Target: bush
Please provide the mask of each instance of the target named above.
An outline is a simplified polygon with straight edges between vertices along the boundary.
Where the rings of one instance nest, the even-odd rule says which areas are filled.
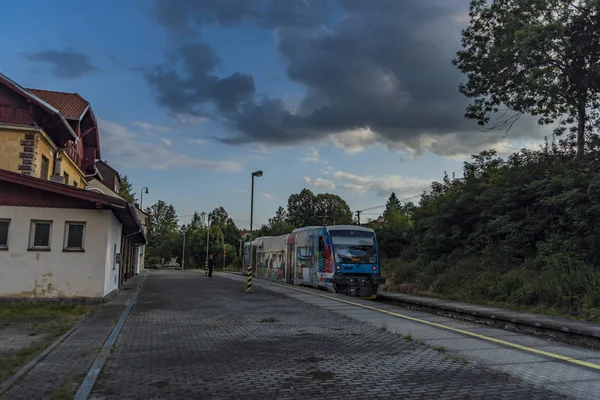
[[[403,211],[404,217],[387,218],[383,227],[377,229],[383,261],[382,273],[389,279],[385,289],[422,293],[465,301],[502,304],[517,308],[524,307],[584,317],[595,315],[600,305],[600,213],[600,151],[591,148],[583,157],[574,157],[567,147],[551,143],[540,151],[522,150],[505,160],[497,157],[494,151],[486,151],[473,157],[473,161],[465,164],[463,178],[449,178],[446,174],[442,182],[433,182],[430,193],[424,194],[419,205]]]

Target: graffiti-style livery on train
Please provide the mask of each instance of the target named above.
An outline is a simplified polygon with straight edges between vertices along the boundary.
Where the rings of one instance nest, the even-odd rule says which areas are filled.
[[[244,245],[244,266],[252,264],[251,249],[254,253],[254,269],[256,277],[299,285],[305,285],[327,289],[332,292],[367,298],[376,298],[378,287],[386,282],[380,275],[378,244],[375,233],[372,229],[351,225],[335,225],[331,226],[312,226],[296,229],[288,234],[278,236],[260,237]]]

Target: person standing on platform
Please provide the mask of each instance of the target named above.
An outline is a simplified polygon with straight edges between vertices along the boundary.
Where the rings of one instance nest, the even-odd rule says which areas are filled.
[[[214,269],[214,264],[213,255],[211,254],[209,255],[208,264],[208,277],[212,277],[213,267]]]

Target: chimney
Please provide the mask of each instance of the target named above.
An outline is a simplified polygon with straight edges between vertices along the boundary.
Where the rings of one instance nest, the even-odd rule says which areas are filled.
[[[61,173],[62,169],[62,160],[58,155],[55,157],[54,168],[54,172],[52,176],[50,176],[50,181],[62,183],[64,184],[64,177]]]

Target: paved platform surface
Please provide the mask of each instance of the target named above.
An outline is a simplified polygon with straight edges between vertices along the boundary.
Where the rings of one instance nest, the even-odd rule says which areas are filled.
[[[468,362],[372,325],[263,287],[256,287],[253,294],[244,293],[245,285],[243,279],[231,279],[221,274],[209,279],[200,273],[152,272],[149,277],[90,396],[94,399],[300,399],[312,398],[347,399],[358,397],[399,399],[434,398],[438,399],[467,398],[554,399],[566,396],[486,367],[476,362]]]
[[[568,332],[574,332],[595,338],[600,339],[600,324],[561,317],[518,311],[504,309],[496,307],[478,305],[449,300],[389,292],[380,292],[380,297],[397,300],[411,304],[431,307],[478,316],[484,316],[490,318],[513,322],[528,325],[534,327],[543,327]]]
[[[135,289],[143,280],[145,275],[139,275],[125,283],[123,290],[113,299],[109,302],[101,305],[86,319],[79,324],[77,329],[9,389],[0,399],[5,400],[18,400],[51,399],[58,398],[59,394],[78,382],[87,374],[90,367],[124,309]]]
[[[205,277],[202,271],[154,271],[149,274],[89,397],[95,399],[345,399],[363,398],[384,399],[548,399],[565,398],[598,399],[600,373],[592,369],[509,348],[343,302],[338,299],[357,301],[343,296],[329,296],[326,292],[255,282],[255,293],[245,294],[245,277],[218,273],[212,278]],[[126,300],[124,292],[122,297],[88,320],[75,333],[6,394],[6,399],[57,399],[53,391],[91,365],[123,309]],[[487,336],[502,333],[511,340],[529,341],[538,339],[479,326]],[[436,318],[439,323],[464,323],[429,314],[413,312],[411,318]],[[385,307],[405,313],[410,310],[360,300],[356,303]],[[563,345],[553,351],[575,352],[579,349]],[[593,361],[600,354],[584,353]],[[461,329],[477,329],[466,324]]]
[[[570,398],[585,399],[600,399],[600,351],[580,347],[542,339],[528,335],[485,326],[455,319],[407,309],[391,305],[337,295],[314,289],[270,282],[262,279],[254,279],[255,287],[263,288],[281,293],[300,301],[315,305],[348,318],[368,324],[374,329],[381,329],[444,351],[449,357],[457,357],[501,373],[518,378],[537,387],[543,387]],[[227,278],[242,282],[246,281],[243,276],[228,274]],[[498,394],[491,392],[491,398],[497,398]]]

